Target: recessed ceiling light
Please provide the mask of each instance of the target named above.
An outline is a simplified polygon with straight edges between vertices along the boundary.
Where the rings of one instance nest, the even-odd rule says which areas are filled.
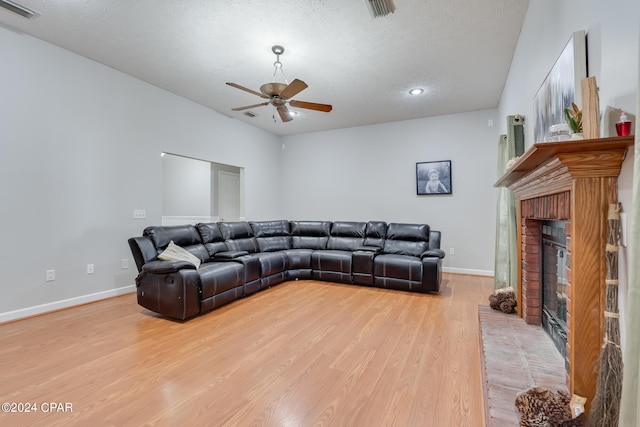
[[[420,88],[414,88],[409,91],[409,94],[414,95],[418,95],[423,93],[424,91],[424,89]]]

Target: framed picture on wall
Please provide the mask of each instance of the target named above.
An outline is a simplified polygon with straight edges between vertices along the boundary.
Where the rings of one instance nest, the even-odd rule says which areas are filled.
[[[571,37],[540,87],[534,98],[534,143],[552,141],[552,132],[550,126],[566,124],[564,109],[570,108],[573,101],[582,109],[581,96],[581,80],[587,77],[586,40],[584,31],[576,31]]]
[[[433,161],[416,163],[416,175],[417,195],[425,195],[452,194],[452,186],[451,163],[449,159],[444,161]]]

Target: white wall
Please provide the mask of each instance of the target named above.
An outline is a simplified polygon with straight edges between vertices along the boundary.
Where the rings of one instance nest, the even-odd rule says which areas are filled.
[[[442,248],[455,248],[455,255],[448,254],[443,263],[447,270],[467,273],[492,274],[495,232],[496,191],[492,186],[497,179],[496,166],[498,136],[497,121],[507,121],[498,118],[496,109],[473,112],[284,137],[282,201],[286,209],[285,217],[298,220],[313,219],[350,220],[358,221],[381,220],[389,222],[414,222],[425,223],[442,232]],[[452,160],[453,195],[416,196],[416,162]],[[493,119],[494,126],[487,125]]]
[[[450,271],[487,273],[493,270],[495,215],[496,148],[498,135],[506,130],[506,115],[520,113],[532,118],[533,97],[572,32],[583,29],[588,33],[590,71],[598,80],[602,112],[618,108],[634,113],[637,94],[639,13],[640,3],[634,0],[622,0],[614,4],[593,0],[534,0],[530,6],[500,104],[497,109],[280,138],[251,127],[84,58],[35,39],[0,27],[0,201],[4,248],[0,260],[4,280],[0,284],[0,321],[131,290],[136,271],[125,239],[140,234],[144,226],[160,224],[162,212],[161,151],[244,167],[245,215],[250,220],[279,218],[426,222],[443,232],[443,249],[455,248],[456,255],[447,255],[443,264]],[[415,162],[452,159],[453,196],[415,196]],[[632,158],[624,163],[619,185],[622,204],[630,206]],[[147,219],[137,221],[132,218],[133,209],[146,209]],[[46,269],[56,269],[56,282],[44,282]],[[86,276],[86,264],[95,263],[95,275]],[[527,145],[531,145],[532,125],[527,122]],[[129,270],[119,268],[124,257],[130,260]]]
[[[167,154],[162,156],[163,178],[162,182],[163,194],[163,216],[212,216],[212,163],[200,160]]]
[[[638,96],[640,13],[640,3],[636,0],[621,0],[613,3],[600,0],[537,0],[531,1],[498,110],[500,116],[518,113],[533,117],[533,97],[573,32],[583,30],[587,32],[588,75],[595,76],[599,89],[600,110],[603,116],[601,126],[603,136],[616,136],[614,124],[621,109],[630,113],[634,123],[637,117],[636,100]],[[618,181],[619,198],[624,208],[631,209],[631,191],[633,171],[633,150],[629,150]],[[622,248],[620,255],[620,309],[624,317],[627,288],[626,248]],[[533,123],[526,122],[527,147],[533,143]]]
[[[278,173],[281,152],[279,138],[217,113],[92,61],[38,40],[0,27],[0,200],[3,246],[0,262],[0,321],[6,320],[132,290],[136,271],[127,243],[127,238],[140,234],[145,226],[161,224],[162,210],[162,181],[160,153],[164,151],[244,167],[245,211],[249,218],[279,217],[280,196]],[[133,209],[146,209],[147,219],[133,220]],[[56,269],[56,281],[45,283],[46,269]],[[95,275],[86,275],[86,265],[95,264]],[[121,259],[129,259],[130,269],[121,270]]]

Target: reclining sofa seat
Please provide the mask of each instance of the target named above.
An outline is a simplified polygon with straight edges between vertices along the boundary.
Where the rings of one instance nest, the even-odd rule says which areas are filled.
[[[437,261],[445,255],[439,248],[440,240],[440,232],[432,233],[429,226],[424,224],[404,224],[390,223],[388,227],[382,253],[374,257],[374,284],[380,287],[403,290],[426,292],[431,291],[438,291],[441,278],[441,270]]]
[[[147,227],[142,235],[153,243],[156,252],[151,261],[143,264],[141,269],[134,249],[134,257],[141,273],[136,280],[138,284],[144,280],[145,287],[137,286],[138,300],[144,307],[167,316],[182,319],[192,317],[202,312],[209,311],[234,300],[242,296],[245,279],[245,271],[241,263],[210,263],[211,257],[197,228],[189,225],[166,227]],[[197,272],[193,264],[182,261],[164,261],[157,259],[157,255],[164,251],[171,241],[187,250],[203,262]],[[152,254],[147,250],[147,256]]]
[[[317,279],[345,283],[352,283],[352,260],[353,252],[364,245],[366,225],[366,222],[333,222],[331,225],[330,234],[327,240],[326,250],[313,251],[311,259],[312,265],[312,277]]]
[[[308,279],[313,277],[312,264],[312,254],[316,251],[321,250],[325,250],[330,233],[331,226],[331,222],[327,221],[290,221],[291,249],[286,251],[289,261],[289,279]]]
[[[140,273],[136,279],[139,305],[169,317],[183,320],[214,309],[229,302],[286,280],[308,278],[421,292],[438,292],[441,279],[441,259],[445,254],[440,248],[440,232],[432,230],[426,224],[387,224],[381,221],[359,222],[337,221],[269,221],[213,223],[164,227],[160,226],[146,227],[142,236],[129,238],[129,245]],[[187,250],[201,260],[202,264],[197,271],[194,265],[185,261],[161,261],[157,257],[172,241]]]

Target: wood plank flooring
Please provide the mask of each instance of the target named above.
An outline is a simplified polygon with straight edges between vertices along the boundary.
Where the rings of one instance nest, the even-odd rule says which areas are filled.
[[[0,413],[0,425],[23,426],[122,426],[126,425],[191,426],[482,426],[484,422],[478,330],[478,303],[485,304],[493,285],[493,278],[445,274],[441,294],[427,295],[315,281],[295,281],[283,283],[184,323],[163,319],[137,305],[134,293],[50,314],[0,325],[0,400],[38,409],[29,413]]]

